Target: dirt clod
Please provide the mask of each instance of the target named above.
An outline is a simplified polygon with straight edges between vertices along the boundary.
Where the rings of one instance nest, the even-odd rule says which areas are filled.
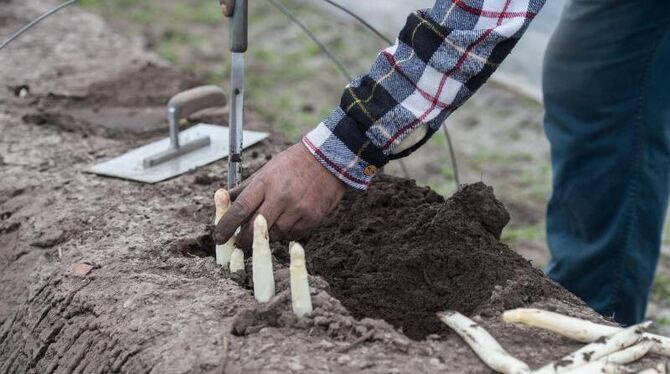
[[[235,316],[232,326],[232,332],[234,335],[241,336],[256,332],[265,327],[275,327],[279,326],[279,320],[281,315],[290,299],[290,291],[284,291],[274,297],[267,303],[241,310]]]
[[[166,246],[167,253],[171,255],[176,255],[188,257],[215,257],[215,244],[210,234],[204,234],[194,238],[182,238],[174,240]]]

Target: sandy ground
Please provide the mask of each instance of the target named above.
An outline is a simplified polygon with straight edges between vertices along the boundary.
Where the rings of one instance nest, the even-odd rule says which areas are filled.
[[[163,126],[157,113],[170,95],[199,81],[115,34],[99,17],[73,9],[69,19],[49,22],[0,55],[0,244],[0,373],[99,372],[359,372],[380,373],[421,372],[484,373],[488,371],[455,335],[432,336],[414,342],[382,320],[353,318],[343,306],[327,292],[328,285],[317,278],[313,279],[319,313],[303,322],[283,318],[275,327],[262,327],[240,337],[231,333],[244,309],[259,313],[251,292],[230,279],[201,250],[213,209],[210,196],[225,178],[225,163],[220,162],[159,185],[145,185],[94,176],[85,172],[91,165],[154,139]],[[536,367],[579,347],[575,344],[550,334],[502,324],[497,315],[476,316],[509,351]],[[5,34],[47,7],[52,2],[4,1],[0,34]],[[272,139],[246,153],[248,171],[255,168],[287,144],[278,133]],[[538,306],[596,320],[596,314],[575,301],[547,299]],[[249,128],[271,130],[250,113]],[[274,303],[281,317],[287,315],[282,295]],[[82,263],[91,267],[90,272],[81,272]],[[115,123],[127,124],[127,129],[118,129]]]

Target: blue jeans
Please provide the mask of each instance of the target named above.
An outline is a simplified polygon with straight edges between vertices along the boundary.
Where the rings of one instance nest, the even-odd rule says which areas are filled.
[[[550,142],[553,172],[553,190],[547,213],[547,236],[552,258],[546,270],[548,275],[578,296],[598,312],[626,325],[641,321],[645,317],[646,306],[659,257],[661,239],[670,190],[670,0],[572,0],[567,5],[547,50],[543,78],[544,103],[546,108],[545,131]]]

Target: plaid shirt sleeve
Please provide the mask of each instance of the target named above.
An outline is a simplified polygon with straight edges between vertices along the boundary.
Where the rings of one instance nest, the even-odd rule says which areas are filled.
[[[346,184],[357,189],[366,189],[377,170],[394,158],[406,156],[427,141],[449,114],[465,102],[490,76],[509,53],[543,4],[545,0],[436,0],[435,7],[410,14],[394,45],[380,52],[368,73],[350,83],[343,93],[340,104],[328,117],[301,140],[319,162]],[[428,129],[427,133],[417,144],[397,154],[393,151],[406,136],[421,127]]]

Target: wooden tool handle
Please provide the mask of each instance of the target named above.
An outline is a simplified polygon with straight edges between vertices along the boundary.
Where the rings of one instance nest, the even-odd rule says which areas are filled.
[[[232,17],[234,9],[235,1],[236,0],[220,0],[220,3],[223,14],[226,17]]]
[[[226,105],[226,97],[223,89],[214,85],[207,85],[194,88],[180,93],[171,98],[168,104],[168,108],[175,108],[179,118],[185,118],[192,114],[201,110],[213,107],[220,107]]]

